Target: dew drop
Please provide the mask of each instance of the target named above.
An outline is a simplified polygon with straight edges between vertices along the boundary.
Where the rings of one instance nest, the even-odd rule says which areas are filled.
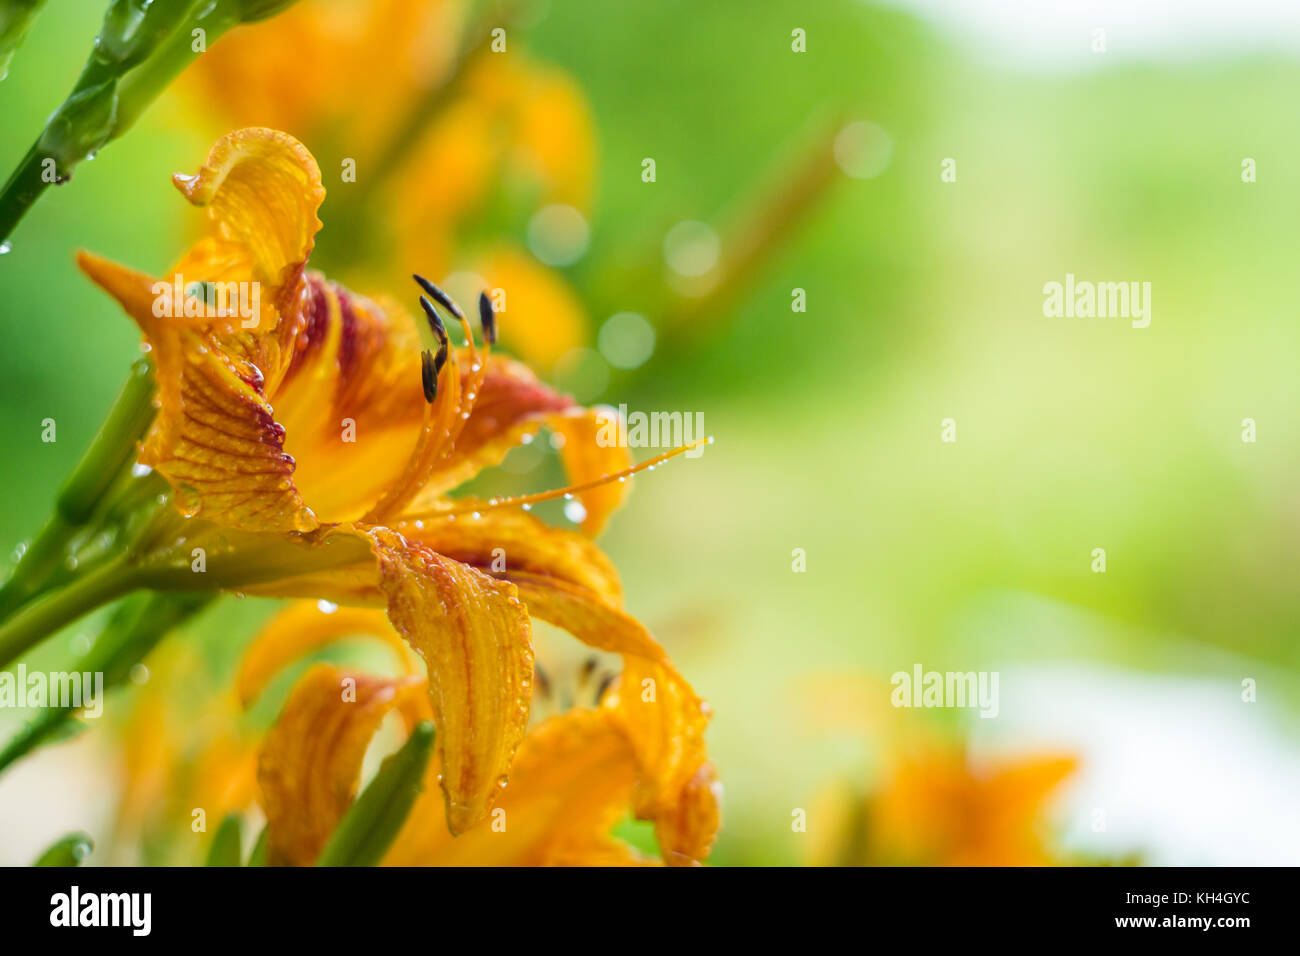
[[[319,525],[319,521],[317,517],[311,509],[304,506],[299,511],[294,517],[293,522],[296,531],[307,533],[316,529]]]
[[[201,498],[197,490],[190,486],[182,486],[176,490],[176,506],[181,515],[188,518],[198,514],[201,508]],[[164,496],[159,495],[160,505]]]
[[[10,242],[6,240],[7,241],[0,242],[0,255],[8,254],[12,250],[12,246]]]
[[[322,599],[317,602],[318,610],[324,614],[334,614],[338,609],[338,605],[332,602]]]
[[[147,683],[150,678],[150,673],[148,667],[142,663],[137,663],[130,670],[129,678],[133,684],[140,685]]]

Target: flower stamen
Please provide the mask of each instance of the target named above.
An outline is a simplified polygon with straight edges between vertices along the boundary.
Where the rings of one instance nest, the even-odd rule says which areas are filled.
[[[495,313],[491,300],[485,291],[481,291],[479,299],[479,308],[482,331],[485,343],[489,346],[496,343],[496,334]]]
[[[572,498],[583,492],[617,481],[622,481],[644,470],[652,470],[660,464],[683,453],[713,441],[712,435],[697,439],[629,468],[604,475],[594,480],[544,492],[490,499],[486,502],[478,501],[471,504],[403,516],[404,520],[451,518],[463,514],[477,514],[487,510],[506,507],[522,507],[528,509],[535,504],[560,498]]]

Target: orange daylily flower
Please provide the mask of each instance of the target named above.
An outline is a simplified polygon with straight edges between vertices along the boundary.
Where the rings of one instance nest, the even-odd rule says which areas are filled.
[[[630,811],[654,822],[664,862],[690,865],[706,857],[719,826],[720,787],[702,741],[708,710],[670,667],[628,654],[621,683],[595,708],[578,708],[540,722],[525,735],[503,794],[490,816],[454,839],[443,826],[432,795],[443,768],[435,763],[428,772],[429,783],[385,859],[389,865],[610,865],[648,862],[609,836],[610,828]],[[422,677],[406,675],[390,678],[356,674],[322,663],[303,674],[264,743],[259,764],[259,778],[274,860],[305,866],[315,861],[356,794],[365,746],[388,712],[400,712],[408,729],[431,715]],[[251,661],[288,663],[299,649],[362,632],[389,641],[392,631],[381,618],[344,617],[303,601],[272,621],[247,649],[243,673]],[[310,642],[293,633],[298,627],[312,635]]]
[[[1062,754],[1039,754],[974,766],[960,748],[937,748],[900,757],[893,766],[889,784],[868,803],[869,842],[878,858],[950,866],[1042,866],[1060,862],[1043,841],[1043,810],[1048,799],[1079,766],[1075,757]]]
[[[286,133],[244,128],[218,140],[198,174],[174,178],[189,202],[206,208],[213,228],[160,280],[83,252],[79,264],[138,322],[156,367],[158,413],[139,458],[170,483],[178,514],[160,517],[135,575],[139,585],[161,588],[225,588],[272,596],[309,596],[342,604],[383,605],[396,632],[425,660],[450,829],[464,832],[488,811],[527,725],[533,673],[530,615],[556,624],[596,647],[637,656],[678,682],[659,644],[621,608],[621,592],[609,561],[585,538],[508,509],[534,499],[470,501],[446,494],[546,424],[569,436],[561,452],[586,514],[583,530],[593,535],[624,499],[635,468],[626,449],[594,444],[596,415],[548,388],[520,363],[491,353],[494,315],[484,300],[482,347],[458,308],[430,283],[422,303],[439,348],[422,350],[417,325],[394,301],[365,299],[305,268],[320,224],[316,212],[324,196],[318,165],[304,147]],[[229,295],[223,309],[164,308],[175,275]],[[450,348],[440,311],[462,326],[467,344]],[[205,554],[204,574],[193,573],[191,555]],[[508,569],[494,574],[501,554]]]
[[[1061,786],[1078,769],[1078,758],[1064,752],[1045,752],[981,762],[973,761],[960,743],[947,738],[931,725],[889,705],[890,687],[883,682],[842,678],[816,680],[810,689],[813,723],[821,731],[843,729],[880,742],[882,754],[879,782],[868,790],[846,784],[824,788],[809,814],[813,848],[808,858],[815,865],[1042,866],[1062,862],[1045,839],[1045,807]]]
[[[480,246],[474,230],[486,214],[499,213],[501,196],[529,212],[558,202],[588,213],[595,173],[595,137],[589,110],[579,88],[560,70],[535,62],[511,36],[508,55],[491,53],[489,26],[509,26],[506,20],[465,25],[469,4],[455,0],[335,0],[299,5],[252,29],[235,28],[187,71],[181,85],[220,129],[261,126],[284,130],[312,146],[328,170],[347,168],[333,213],[347,221],[350,241],[330,260],[343,277],[392,284],[415,270],[442,276],[454,271],[477,275],[489,288],[505,290],[506,303],[501,340],[539,369],[549,371],[557,358],[586,341],[588,321],[581,303],[565,280],[518,245],[495,240]]]

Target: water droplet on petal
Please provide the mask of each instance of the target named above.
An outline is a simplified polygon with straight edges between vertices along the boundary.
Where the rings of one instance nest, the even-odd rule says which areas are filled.
[[[318,610],[324,614],[334,614],[338,609],[338,604],[322,599],[317,602]]]
[[[303,533],[311,532],[319,526],[319,521],[314,513],[310,508],[302,507],[295,516],[293,523],[296,530]]]
[[[176,489],[176,508],[184,517],[192,517],[198,514],[201,508],[201,498],[196,489],[187,485]]]

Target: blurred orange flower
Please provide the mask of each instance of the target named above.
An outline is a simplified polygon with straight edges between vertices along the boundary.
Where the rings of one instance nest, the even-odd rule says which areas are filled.
[[[248,125],[283,129],[309,145],[338,186],[330,217],[340,228],[318,258],[333,274],[350,282],[388,287],[417,270],[435,275],[470,274],[489,289],[499,289],[502,343],[547,373],[556,358],[588,339],[583,306],[562,277],[525,250],[519,241],[530,215],[548,204],[563,204],[588,215],[595,169],[595,140],[590,115],[581,92],[563,72],[532,60],[512,36],[500,38],[507,48],[493,52],[491,29],[509,27],[508,16],[465,24],[469,4],[455,0],[319,0],[301,3],[270,21],[234,30],[187,71],[183,89],[215,132]]]
[[[1077,758],[1065,753],[1042,753],[988,761],[972,761],[964,746],[926,721],[889,706],[890,687],[882,682],[848,678],[828,678],[817,680],[811,696],[813,723],[820,730],[846,730],[876,744],[881,756],[873,786],[840,784],[824,787],[810,813],[811,863],[821,865],[1039,866],[1064,862],[1047,841],[1045,813],[1050,800],[1078,767]]]

